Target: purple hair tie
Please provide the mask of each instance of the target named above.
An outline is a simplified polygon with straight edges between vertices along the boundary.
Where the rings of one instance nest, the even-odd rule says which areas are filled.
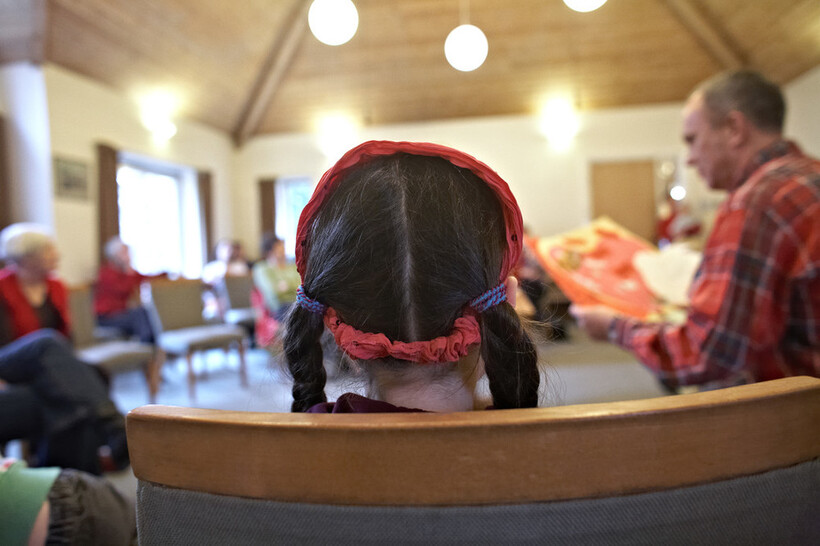
[[[492,307],[501,303],[507,300],[506,285],[503,281],[502,283],[470,301],[468,305],[478,313],[482,313]]]
[[[297,288],[296,303],[298,304],[303,308],[313,313],[320,314],[324,314],[327,307],[323,304],[307,296],[302,285]]]

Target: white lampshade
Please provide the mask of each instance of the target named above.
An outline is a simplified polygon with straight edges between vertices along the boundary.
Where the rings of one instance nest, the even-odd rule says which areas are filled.
[[[577,12],[590,12],[595,10],[601,7],[608,0],[564,0],[565,5]]]
[[[451,31],[446,39],[444,48],[446,59],[453,68],[462,71],[473,71],[482,65],[488,54],[488,41],[484,34],[477,26],[465,24],[457,27]]]
[[[309,27],[314,36],[323,43],[333,46],[341,45],[349,41],[356,33],[358,26],[358,13],[355,6],[351,0],[314,0],[309,9],[308,18]]]

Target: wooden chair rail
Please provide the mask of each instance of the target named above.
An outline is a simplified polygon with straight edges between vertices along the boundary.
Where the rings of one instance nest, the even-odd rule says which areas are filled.
[[[139,479],[178,488],[220,494],[294,502],[381,505],[453,505],[519,503],[617,495],[692,485],[794,465],[820,456],[820,379],[797,377],[717,391],[644,400],[535,409],[433,414],[322,415],[238,412],[155,406],[137,408],[128,415],[128,432],[133,470]]]

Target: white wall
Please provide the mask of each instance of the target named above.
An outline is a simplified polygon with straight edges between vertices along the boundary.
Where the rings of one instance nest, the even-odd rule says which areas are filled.
[[[537,119],[527,116],[487,118],[398,125],[368,128],[360,133],[361,140],[375,139],[429,141],[451,146],[472,154],[492,167],[509,183],[521,206],[525,222],[539,235],[555,233],[581,225],[589,220],[588,164],[600,160],[675,158],[681,151],[679,132],[680,105],[659,106],[587,113],[582,115],[582,128],[572,149],[566,152],[554,152],[537,130]],[[258,137],[251,140],[238,152],[236,165],[237,189],[243,188],[242,202],[252,203],[252,214],[237,218],[237,234],[248,242],[256,241],[259,224],[254,186],[259,178],[302,175],[317,180],[331,162],[322,155],[314,138],[307,134]]]
[[[785,132],[787,136],[795,139],[802,148],[804,152],[815,157],[820,157],[820,65],[796,79],[784,89],[787,103],[787,111]]]
[[[177,120],[178,132],[165,146],[157,146],[146,129],[140,124],[137,104],[118,92],[56,66],[48,65],[45,69],[53,155],[82,161],[89,166],[89,198],[85,200],[55,198],[55,227],[62,256],[60,274],[70,283],[93,280],[98,265],[96,144],[106,143],[120,149],[212,172],[214,187],[214,237],[229,236],[233,232],[232,203],[232,165],[234,150],[228,135],[200,124]]]

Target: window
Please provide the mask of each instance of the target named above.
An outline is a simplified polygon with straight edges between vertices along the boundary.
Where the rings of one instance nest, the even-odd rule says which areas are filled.
[[[203,232],[194,170],[186,168],[158,163],[142,158],[133,158],[129,156],[122,159],[117,171],[118,200],[120,237],[130,248],[133,267],[138,271],[148,275],[166,272],[173,276],[199,277],[203,263]]]
[[[275,181],[275,213],[276,223],[275,228],[277,236],[285,242],[285,253],[291,259],[295,257],[295,240],[299,217],[312,194],[313,187],[309,178],[305,177],[293,178],[280,178]]]

